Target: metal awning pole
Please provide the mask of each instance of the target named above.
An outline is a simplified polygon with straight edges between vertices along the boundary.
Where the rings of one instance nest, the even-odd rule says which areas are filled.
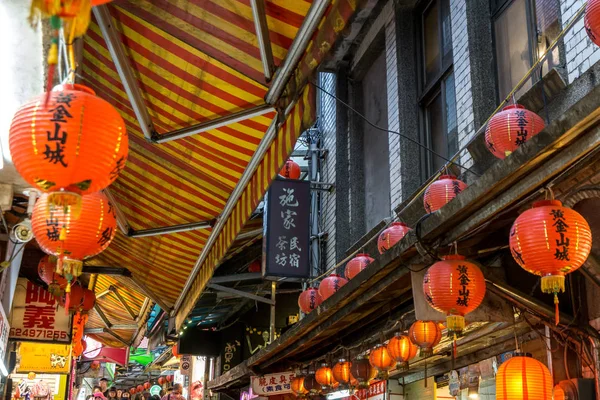
[[[273,58],[271,43],[269,35],[269,31],[266,17],[264,0],[250,0],[254,22],[258,45],[260,52],[265,77],[267,82],[271,81],[272,74],[275,69]]]

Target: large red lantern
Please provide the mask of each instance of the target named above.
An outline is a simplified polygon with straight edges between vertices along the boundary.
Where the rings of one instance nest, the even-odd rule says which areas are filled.
[[[332,387],[337,381],[333,378],[333,374],[332,370],[327,363],[322,363],[315,373],[315,378],[320,385],[325,389]]]
[[[319,286],[319,293],[323,301],[330,297],[335,293],[349,281],[343,278],[336,274],[331,274],[331,275],[322,280]]]
[[[333,367],[332,371],[334,379],[340,383],[346,385],[350,383],[353,378],[351,371],[352,363],[344,359],[339,359],[337,363]]]
[[[118,176],[125,165],[128,152],[128,138],[124,122],[118,111],[108,102],[96,96],[92,90],[82,85],[71,84],[54,87],[45,106],[46,95],[41,95],[24,104],[15,114],[10,128],[9,143],[11,156],[17,170],[28,183],[46,192],[54,192],[49,204],[75,206],[81,203],[79,195],[91,194],[108,187]],[[77,207],[73,207],[74,217],[78,216]]]
[[[565,274],[575,271],[584,264],[591,250],[592,242],[591,230],[586,220],[578,213],[570,208],[564,207],[560,201],[554,200],[543,200],[533,204],[533,208],[522,213],[515,221],[510,232],[510,248],[514,259],[525,270],[541,277],[541,288],[544,293],[554,294],[554,300],[556,307],[556,322],[558,325],[558,292],[565,292]]]
[[[433,348],[440,342],[442,335],[439,325],[433,321],[417,321],[410,327],[408,336],[411,341],[420,348],[420,356],[426,357],[433,354]]]
[[[345,275],[348,280],[352,279],[354,277],[371,263],[375,260],[367,254],[363,253],[362,254],[358,254],[346,264],[345,271]]]
[[[157,380],[158,384],[162,386],[166,381],[164,377],[160,376]]]
[[[476,309],[482,303],[486,290],[486,285],[484,275],[476,264],[466,260],[462,255],[455,254],[442,257],[442,261],[435,262],[427,271],[423,280],[423,290],[426,298],[431,307],[447,315],[447,327],[450,334],[460,334],[464,330],[466,314]]]
[[[499,368],[496,377],[496,400],[552,400],[553,379],[547,367],[542,363],[528,356],[522,354],[518,354],[502,363]]]
[[[322,389],[320,384],[318,383],[314,374],[310,374],[304,378],[304,386],[305,390],[314,395],[319,393]]]
[[[290,387],[291,389],[294,394],[298,397],[302,396],[308,393],[304,386],[304,376],[296,376],[291,380]]]
[[[351,375],[355,378],[358,383],[358,387],[364,388],[368,387],[370,381],[375,378],[377,374],[377,370],[373,367],[368,359],[362,356],[358,356],[352,363],[351,368]]]
[[[298,302],[299,307],[303,313],[307,314],[314,310],[321,304],[322,300],[320,295],[317,289],[310,287],[301,293],[299,297]]]
[[[285,163],[279,174],[281,176],[287,179],[292,179],[296,180],[300,178],[301,172],[300,166],[297,163],[290,159],[288,159]]]
[[[84,289],[77,281],[75,284],[71,285],[70,292],[63,295],[63,297],[58,300],[60,305],[62,305],[66,310],[71,311],[76,311],[80,310],[83,303],[84,295]]]
[[[382,379],[387,379],[389,371],[395,366],[396,362],[391,356],[385,345],[380,344],[371,350],[369,357],[369,361],[372,366],[379,372],[379,377]]]
[[[388,250],[392,247],[406,235],[411,229],[407,225],[402,222],[394,222],[380,234],[378,238],[378,243],[377,243],[380,254],[382,254]]]
[[[503,110],[494,115],[489,122],[486,129],[485,136],[486,145],[489,151],[499,159],[503,159],[509,155],[528,140],[543,130],[545,126],[544,120],[536,114],[526,109],[520,105],[517,104],[504,107]]]
[[[66,288],[68,283],[66,279],[55,272],[56,270],[56,257],[52,257],[46,254],[40,261],[38,265],[38,273],[40,277],[48,286],[48,292],[55,296],[62,296]]]
[[[578,390],[576,385],[572,381],[568,380],[563,380],[553,387],[553,400],[578,400]]]
[[[395,333],[397,334],[388,342],[387,348],[391,357],[396,361],[396,365],[399,370],[407,370],[409,366],[409,361],[416,357],[418,351],[418,347],[406,336],[399,333]]]
[[[431,183],[427,188],[424,195],[424,206],[427,213],[433,213],[448,203],[464,190],[467,188],[467,185],[452,175],[441,175],[439,179]]]
[[[137,385],[137,387],[136,388],[138,393],[139,393],[143,392],[144,388],[142,385]]]
[[[167,375],[166,378],[167,382],[172,382],[173,380],[173,375]]]
[[[584,24],[588,35],[592,42],[599,46],[600,46],[600,0],[588,0],[585,13],[584,20]]]
[[[150,383],[148,382],[144,382],[143,387],[144,385],[144,389],[146,389],[146,390],[150,388]]]
[[[82,201],[80,218],[75,220],[72,215],[71,206],[64,207],[48,206],[48,194],[43,194],[35,204],[32,217],[32,230],[35,237],[42,250],[48,254],[58,256],[57,272],[66,277],[69,282],[66,291],[70,291],[70,282],[81,274],[82,260],[100,253],[110,244],[116,233],[116,218],[115,211],[105,195],[99,192],[83,196]]]
[[[81,305],[81,309],[83,312],[87,312],[91,310],[94,306],[96,302],[96,297],[94,291],[91,290],[84,287]]]

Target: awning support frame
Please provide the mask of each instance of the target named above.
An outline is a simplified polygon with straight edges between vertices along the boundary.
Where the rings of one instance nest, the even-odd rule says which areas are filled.
[[[275,305],[275,300],[269,299],[239,290],[232,288],[216,284],[209,283],[206,287],[215,290],[233,294],[260,302],[265,303],[271,305]]]
[[[270,38],[269,34],[269,30],[266,17],[264,0],[250,0],[254,22],[258,45],[260,52],[265,78],[268,83],[271,80],[275,69]]]

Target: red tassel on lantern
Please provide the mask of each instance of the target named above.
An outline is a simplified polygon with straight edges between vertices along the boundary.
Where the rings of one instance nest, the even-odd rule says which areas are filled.
[[[452,175],[441,175],[439,179],[431,183],[427,188],[424,195],[424,206],[427,213],[432,213],[441,208],[455,198],[460,193],[467,188],[467,185]]]
[[[500,159],[504,159],[520,146],[543,130],[545,126],[544,120],[536,114],[526,109],[520,105],[517,104],[504,107],[504,109],[493,116],[486,127],[485,138],[487,148],[493,155]]]
[[[543,200],[533,204],[533,208],[522,213],[515,221],[511,229],[509,244],[514,259],[525,270],[541,277],[541,288],[544,293],[553,294],[556,308],[556,325],[559,321],[558,304],[558,292],[565,292],[565,275],[576,270],[584,264],[591,250],[592,242],[591,230],[586,220],[578,213],[570,208],[564,207],[560,201],[554,200]]]
[[[368,255],[369,254],[364,253],[358,254],[346,264],[345,273],[346,278],[349,280],[356,276],[360,272],[364,269],[371,263],[375,260]]]
[[[347,283],[348,281],[336,274],[332,274],[327,277],[320,282],[319,289],[319,293],[323,301],[324,301],[331,296]]]
[[[322,300],[317,289],[311,287],[301,293],[298,300],[298,304],[303,313],[307,314],[314,310],[321,304]]]
[[[599,46],[600,46],[600,0],[588,0],[585,13],[584,20],[584,25],[587,33],[592,42]]]
[[[406,235],[411,229],[405,224],[401,222],[394,222],[380,234],[378,238],[378,249],[381,255],[392,247]]]

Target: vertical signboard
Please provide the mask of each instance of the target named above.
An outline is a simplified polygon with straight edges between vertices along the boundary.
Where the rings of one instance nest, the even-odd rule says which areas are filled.
[[[70,343],[71,321],[70,315],[65,312],[64,308],[55,306],[55,298],[47,291],[43,287],[36,285],[24,278],[19,278],[17,284],[13,305],[10,333],[9,338],[13,340],[24,341],[38,341]]]
[[[267,196],[267,215],[265,219],[265,232],[263,242],[263,261],[262,270],[264,278],[277,278],[281,277],[301,279],[310,277],[309,249],[310,245],[310,182],[306,181],[283,179],[276,179],[272,183]]]

